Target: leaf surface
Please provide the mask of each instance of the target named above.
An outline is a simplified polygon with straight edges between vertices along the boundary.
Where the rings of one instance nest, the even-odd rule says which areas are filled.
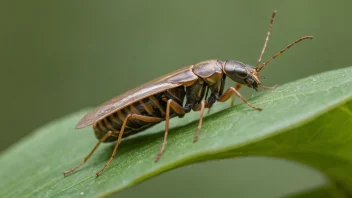
[[[63,197],[83,195],[87,197],[107,196],[139,182],[168,170],[188,164],[203,161],[244,156],[268,156],[292,160],[305,164],[323,172],[327,177],[329,182],[324,190],[332,187],[344,195],[352,195],[352,67],[316,75],[283,85],[272,91],[263,92],[249,100],[253,104],[264,109],[260,112],[255,111],[243,104],[219,111],[221,105],[203,120],[203,125],[200,137],[197,143],[192,142],[196,130],[198,113],[192,113],[181,119],[176,118],[172,120],[166,150],[160,161],[155,164],[154,159],[159,151],[163,138],[163,123],[135,136],[123,140],[117,152],[117,156],[100,177],[96,178],[95,173],[103,167],[113,150],[114,143],[101,145],[91,158],[83,167],[73,174],[67,177],[62,177],[62,172],[79,164],[97,142],[90,127],[77,131],[73,129],[76,124],[89,110],[83,110],[50,123],[40,128],[1,154],[0,161],[0,197]]]

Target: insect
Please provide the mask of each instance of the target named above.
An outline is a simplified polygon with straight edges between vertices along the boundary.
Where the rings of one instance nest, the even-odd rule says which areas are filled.
[[[258,73],[274,59],[291,47],[302,40],[314,38],[311,36],[305,36],[291,43],[268,60],[259,66],[267,45],[276,11],[273,11],[269,27],[264,45],[255,67],[243,63],[239,61],[231,60],[224,61],[218,60],[209,60],[185,67],[154,80],[122,94],[104,103],[83,117],[75,127],[78,129],[93,125],[95,135],[99,140],[92,150],[79,165],[63,173],[65,176],[73,172],[81,166],[87,161],[102,142],[111,142],[116,141],[114,149],[110,158],[102,169],[95,174],[99,176],[114,158],[118,147],[122,139],[126,137],[140,132],[160,122],[165,121],[165,126],[164,139],[160,151],[155,159],[156,163],[162,155],[166,145],[169,127],[169,120],[174,117],[182,117],[191,110],[196,111],[200,111],[200,117],[198,127],[194,139],[194,143],[198,140],[205,108],[211,108],[215,102],[225,102],[234,95],[238,97],[246,104],[257,111],[262,109],[249,103],[238,91],[242,86],[247,86],[256,90],[260,87],[264,89],[273,89],[276,87],[267,87],[262,85],[260,81],[260,77]],[[235,87],[231,87],[225,91],[224,88],[226,78],[229,78],[237,83]]]

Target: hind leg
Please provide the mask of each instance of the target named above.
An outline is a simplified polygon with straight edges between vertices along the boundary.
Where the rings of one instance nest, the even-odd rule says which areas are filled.
[[[92,155],[102,142],[104,142],[107,138],[112,136],[114,137],[118,137],[118,132],[114,132],[110,131],[106,133],[99,141],[92,150],[84,159],[80,164],[73,168],[67,171],[63,172],[64,176],[68,176],[67,175],[72,173],[77,169],[83,165],[83,164],[87,162]]]
[[[163,120],[162,118],[146,116],[141,115],[137,114],[130,114],[128,115],[127,115],[124,121],[120,131],[118,134],[118,138],[116,143],[112,154],[110,158],[106,163],[104,167],[99,171],[96,174],[96,176],[99,176],[104,170],[111,162],[114,158],[117,151],[118,145],[120,144],[126,125],[128,120],[131,119],[135,119],[140,120],[146,122],[159,122]]]

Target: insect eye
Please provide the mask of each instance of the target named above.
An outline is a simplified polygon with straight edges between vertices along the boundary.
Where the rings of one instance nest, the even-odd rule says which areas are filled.
[[[238,77],[242,78],[246,78],[248,75],[247,70],[244,68],[236,68],[235,72]]]

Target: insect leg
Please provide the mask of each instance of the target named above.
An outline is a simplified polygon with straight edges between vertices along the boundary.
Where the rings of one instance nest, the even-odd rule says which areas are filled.
[[[117,132],[110,131],[106,133],[99,141],[88,155],[84,159],[80,164],[73,168],[68,171],[66,171],[63,173],[64,175],[65,176],[73,172],[80,167],[89,160],[89,159],[102,142],[108,138],[108,137],[113,136],[117,137],[118,136],[118,132]]]
[[[164,139],[162,145],[162,146],[159,153],[155,159],[155,162],[157,162],[161,157],[165,148],[167,142],[167,138],[169,126],[170,112],[170,108],[172,108],[177,114],[181,115],[186,113],[185,109],[180,105],[176,102],[171,99],[170,98],[167,102],[166,112],[165,127]]]
[[[119,144],[120,144],[128,119],[135,119],[140,120],[146,122],[159,122],[163,120],[163,118],[153,117],[145,116],[137,114],[128,114],[124,120],[123,124],[120,131],[118,135],[118,138],[116,143],[112,154],[110,158],[102,169],[96,173],[96,176],[99,176],[104,170],[111,162],[113,160],[117,150]]]
[[[207,100],[208,98],[208,94],[209,88],[207,85],[205,96],[204,98]],[[209,107],[207,113],[208,115],[211,111],[211,107]]]
[[[202,121],[204,113],[205,103],[206,103],[205,100],[202,100],[199,108],[200,110],[200,118],[199,123],[197,129],[196,135],[195,135],[193,143],[194,141],[195,143],[198,139],[199,133],[200,135],[200,130],[202,125]]]
[[[235,98],[233,94],[232,96],[231,103],[231,107],[234,106],[235,100]],[[239,90],[242,86],[242,84],[237,83],[235,87],[236,90]]]
[[[243,97],[241,95],[234,87],[230,87],[226,92],[217,99],[220,102],[224,102],[226,101],[234,94],[238,97],[245,103],[249,106],[256,110],[261,110],[261,108],[257,107],[256,107],[251,104]]]

